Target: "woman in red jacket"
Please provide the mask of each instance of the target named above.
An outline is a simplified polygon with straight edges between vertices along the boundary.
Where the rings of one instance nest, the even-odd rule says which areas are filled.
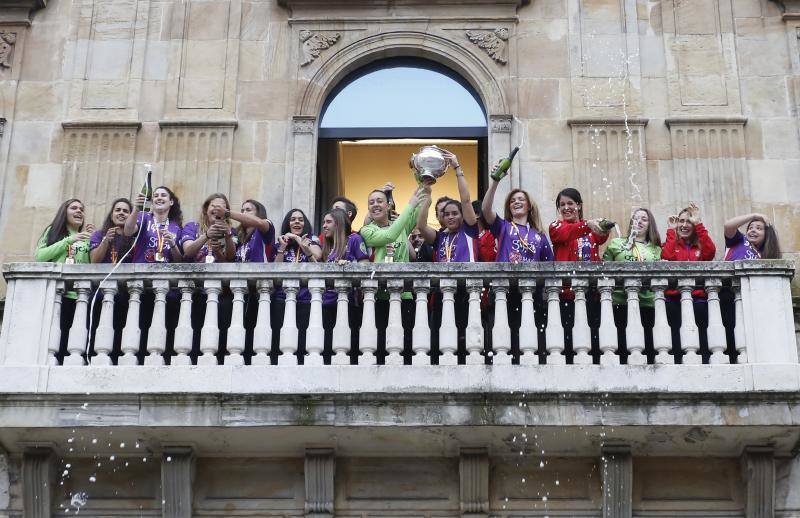
[[[712,261],[716,253],[716,248],[701,220],[699,208],[693,202],[689,206],[680,211],[678,215],[673,215],[668,218],[668,228],[665,242],[662,246],[661,260],[674,261]],[[668,319],[672,332],[673,354],[677,363],[681,360],[680,331],[681,319],[680,294],[679,290],[666,290],[665,295]],[[709,355],[706,332],[708,321],[707,297],[704,289],[700,288],[692,291],[694,304],[696,324],[700,332],[700,344],[704,362],[708,361]]]

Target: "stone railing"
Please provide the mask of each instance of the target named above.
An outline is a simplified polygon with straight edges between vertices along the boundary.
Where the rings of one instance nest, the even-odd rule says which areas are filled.
[[[20,263],[4,265],[4,274],[9,286],[0,342],[0,365],[57,366],[196,365],[397,365],[455,365],[459,364],[588,365],[702,364],[798,364],[789,284],[794,265],[784,261],[724,263],[480,264],[237,265],[124,265],[100,286],[109,266]],[[707,327],[697,328],[692,292],[706,291]],[[639,304],[641,290],[653,291],[652,323],[643,326]],[[323,306],[324,290],[335,290],[336,304]],[[309,289],[311,304],[296,303],[299,290]],[[92,332],[88,328],[90,302],[97,289]],[[627,305],[612,305],[613,290],[624,293]],[[74,318],[63,323],[62,307],[74,306]],[[667,315],[670,303],[680,318],[680,325]],[[286,300],[276,304],[274,294],[280,287]],[[566,327],[562,324],[562,311],[574,316]],[[675,325],[675,347],[670,321]],[[434,293],[440,304],[430,303]],[[297,326],[307,318],[307,328]]]

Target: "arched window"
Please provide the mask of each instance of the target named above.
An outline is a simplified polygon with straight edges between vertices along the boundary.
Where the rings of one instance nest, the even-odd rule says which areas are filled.
[[[338,195],[348,196],[363,210],[368,192],[391,180],[396,186],[395,196],[400,209],[415,187],[408,165],[409,156],[423,146],[433,144],[449,149],[458,155],[466,174],[473,200],[478,198],[483,186],[482,178],[486,176],[487,116],[479,96],[469,83],[452,70],[436,62],[419,58],[387,58],[372,63],[349,74],[328,95],[320,116],[318,160],[317,206],[323,214],[331,199]],[[455,177],[451,172],[438,183],[434,190],[436,195],[458,196]],[[354,228],[361,227],[360,215],[354,223]],[[436,223],[431,213],[431,224]]]

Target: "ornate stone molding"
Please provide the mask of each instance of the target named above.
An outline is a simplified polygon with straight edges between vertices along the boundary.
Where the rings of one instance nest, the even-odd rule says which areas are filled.
[[[646,118],[588,118],[572,118],[567,120],[567,124],[571,127],[578,126],[623,126],[627,125],[632,126],[646,126],[650,120]]]
[[[462,516],[487,516],[490,510],[489,501],[489,463],[488,450],[484,448],[461,448],[460,453],[459,471],[460,477],[460,507]]]
[[[511,32],[506,28],[498,28],[493,30],[468,30],[464,33],[469,40],[483,50],[496,62],[502,65],[507,64],[507,41]]]
[[[712,125],[725,124],[738,125],[745,126],[748,120],[745,116],[718,116],[696,117],[672,117],[665,119],[665,124],[669,127],[681,125]]]
[[[492,133],[511,133],[513,126],[513,116],[511,115],[501,114],[503,115],[490,115],[490,129]]]
[[[313,517],[317,518],[330,517],[334,516],[334,492],[335,458],[334,450],[326,447],[321,449],[307,449],[305,457],[305,512],[307,517]]]
[[[47,6],[47,0],[0,0],[0,24],[20,24],[29,26],[31,22],[30,18],[32,13]]]
[[[316,118],[307,116],[295,116],[292,120],[292,130],[294,134],[304,134],[302,133],[310,134],[314,132],[316,124]]]
[[[101,121],[62,121],[62,128],[66,129],[83,128],[122,128],[141,129],[142,123],[138,121],[122,121],[105,120]]]
[[[320,32],[314,32],[307,30],[301,30],[299,34],[300,41],[302,42],[302,51],[303,55],[300,64],[302,66],[307,66],[319,57],[322,51],[331,47],[341,38],[341,33],[337,32],[327,34]]]
[[[217,120],[174,120],[166,119],[159,121],[159,127],[162,128],[187,127],[202,127],[206,128],[213,127],[221,127],[238,128],[238,120],[233,119]]]
[[[17,39],[17,33],[14,31],[4,30],[0,30],[0,68],[11,69],[14,50]]]

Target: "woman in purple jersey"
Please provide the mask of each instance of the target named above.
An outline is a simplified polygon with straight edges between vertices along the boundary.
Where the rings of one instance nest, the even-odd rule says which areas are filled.
[[[353,262],[369,262],[370,254],[360,234],[352,232],[349,214],[344,209],[335,208],[323,215],[322,235],[324,239],[322,250],[322,258],[324,262],[344,265]],[[330,363],[330,357],[332,350],[332,335],[336,320],[338,295],[336,290],[328,289],[323,294],[323,326],[325,330],[324,359],[326,363]],[[348,315],[352,315],[356,309],[354,291],[350,289]],[[355,335],[355,330],[351,330],[351,338]],[[358,342],[351,340],[351,353],[353,344]]]
[[[263,204],[253,199],[248,199],[242,204],[241,212],[229,211],[230,219],[240,222],[237,232],[238,244],[236,251],[236,262],[258,262],[262,263],[270,261],[275,240],[275,233],[274,226],[267,216],[267,211]]]
[[[762,214],[754,213],[735,217],[727,221],[724,226],[726,251],[725,261],[761,259],[777,259],[781,257],[781,252],[777,234],[768,218]],[[738,229],[746,224],[746,233],[742,234]]]
[[[546,234],[542,229],[538,207],[525,190],[515,188],[507,195],[504,205],[504,217],[500,217],[494,210],[493,205],[495,195],[499,182],[493,178],[482,203],[482,214],[496,240],[497,257],[495,262],[508,262],[517,264],[527,262],[554,261],[554,255]],[[516,355],[518,351],[518,332],[513,332],[519,328],[521,312],[521,298],[518,291],[512,290],[508,295],[509,323],[512,329],[512,352]],[[535,316],[539,337],[539,353],[544,354],[543,340],[544,336],[543,328],[546,321],[546,308],[542,300],[541,291],[537,289],[537,294],[534,298]]]
[[[151,212],[140,212],[145,203],[145,196],[139,193],[133,208],[124,225],[123,232],[126,237],[135,237],[132,263],[149,263],[158,262],[162,263],[179,262],[183,261],[183,255],[177,240],[181,234],[183,222],[183,217],[179,199],[170,189],[164,186],[160,186],[153,191]]]
[[[198,221],[187,223],[181,235],[181,243],[184,249],[184,254],[187,262],[203,262],[207,263],[222,262],[234,262],[236,250],[236,234],[230,225],[230,204],[227,197],[221,193],[215,193],[207,197],[202,206]]]
[[[124,226],[133,208],[131,202],[126,198],[119,198],[113,201],[111,210],[107,215],[101,228],[93,233],[90,242],[90,256],[92,263],[110,263],[115,264],[120,261],[131,248],[132,238],[124,236]],[[125,258],[125,262],[131,262],[131,256]]]

